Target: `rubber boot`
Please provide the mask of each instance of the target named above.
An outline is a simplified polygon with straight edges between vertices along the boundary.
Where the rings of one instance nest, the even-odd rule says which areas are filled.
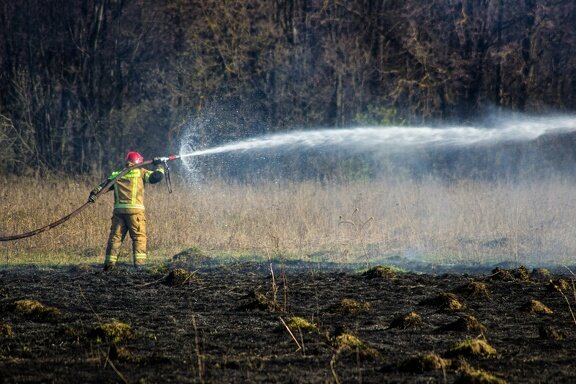
[[[134,253],[133,256],[133,260],[134,266],[136,270],[142,270],[144,267],[146,263],[146,257],[147,257],[146,253],[140,252],[142,253]]]
[[[114,263],[109,262],[104,264],[104,271],[109,272],[107,271],[112,271],[116,269],[116,264]]]

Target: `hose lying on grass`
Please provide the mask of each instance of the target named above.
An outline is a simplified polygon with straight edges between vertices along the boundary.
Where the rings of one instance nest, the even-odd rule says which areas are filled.
[[[78,214],[92,203],[88,201],[67,215],[43,227],[27,232],[9,236],[0,236],[0,242],[11,241],[31,237],[46,231],[62,224]],[[138,168],[152,164],[154,160],[144,161],[144,162],[127,167],[120,172],[116,177],[108,181],[105,185],[95,196],[96,198],[100,195],[108,191],[117,181],[121,177],[128,173],[133,169]]]

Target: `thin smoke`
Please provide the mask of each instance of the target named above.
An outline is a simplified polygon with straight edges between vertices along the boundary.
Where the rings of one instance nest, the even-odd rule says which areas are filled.
[[[360,150],[382,150],[390,153],[400,150],[427,147],[461,147],[484,144],[493,144],[510,141],[528,141],[533,140],[545,134],[576,131],[576,117],[568,116],[557,116],[553,117],[523,118],[503,119],[495,122],[491,127],[471,126],[432,127],[428,126],[412,127],[393,126],[387,127],[363,127],[344,129],[329,129],[305,131],[293,131],[288,133],[268,135],[222,145],[217,147],[181,153],[181,157],[190,157],[210,155],[231,152],[242,152],[275,149],[286,149],[284,150],[311,148],[320,149],[326,147],[354,148]],[[183,143],[183,148],[190,148],[190,143]]]

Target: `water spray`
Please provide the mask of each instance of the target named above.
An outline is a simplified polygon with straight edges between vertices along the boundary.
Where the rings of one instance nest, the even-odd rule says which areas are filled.
[[[351,151],[396,153],[425,148],[460,148],[481,145],[493,145],[506,142],[518,142],[534,140],[546,134],[564,133],[576,131],[576,117],[559,115],[527,118],[523,116],[497,119],[488,122],[484,125],[454,126],[435,127],[431,126],[399,126],[365,127],[334,129],[300,130],[261,136],[205,149],[191,150],[184,141],[179,158],[183,159],[186,166],[190,167],[186,160],[195,157],[235,152],[240,153],[269,150],[301,150],[307,148],[321,149],[326,148],[337,148]]]
[[[118,179],[133,169],[150,165],[164,164],[166,168],[169,161],[232,152],[243,152],[274,149],[292,149],[334,147],[362,150],[384,151],[392,153],[409,149],[432,147],[462,147],[485,144],[494,144],[509,141],[529,141],[550,133],[562,133],[576,131],[576,118],[572,116],[543,116],[545,117],[529,118],[523,117],[491,121],[491,127],[461,126],[438,127],[416,127],[394,126],[388,127],[363,127],[343,129],[327,129],[304,131],[293,131],[286,133],[268,135],[240,141],[206,149],[186,151],[189,147],[184,143],[180,155],[171,155],[164,157],[158,157],[126,168],[119,173],[116,178],[110,180],[95,196],[96,197],[110,189]],[[60,225],[79,213],[92,203],[87,202],[69,214],[56,221],[41,228],[21,234],[9,236],[0,236],[0,242],[20,239],[33,236]],[[171,191],[168,175],[167,182]]]

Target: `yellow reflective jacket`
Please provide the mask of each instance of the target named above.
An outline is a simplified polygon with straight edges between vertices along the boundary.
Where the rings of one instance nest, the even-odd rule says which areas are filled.
[[[119,178],[113,187],[114,193],[114,213],[131,214],[140,213],[145,210],[144,201],[144,186],[147,182],[153,184],[161,181],[164,174],[164,167],[159,167],[154,171],[141,168],[132,169],[131,171]],[[122,171],[114,171],[108,179],[109,180],[116,178]]]

